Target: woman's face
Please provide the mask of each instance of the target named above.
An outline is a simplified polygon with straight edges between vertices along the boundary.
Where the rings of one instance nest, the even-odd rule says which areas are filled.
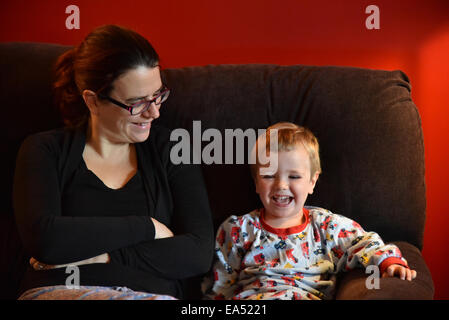
[[[145,141],[149,135],[152,121],[158,118],[160,105],[158,107],[153,103],[147,111],[137,115],[131,115],[129,111],[117,106],[106,100],[99,100],[97,120],[99,130],[101,130],[101,135],[105,137],[113,143],[136,143]],[[112,98],[129,106],[142,101],[151,99],[158,94],[162,86],[159,67],[152,68],[144,66],[140,66],[124,73],[113,82],[113,88],[109,95]]]

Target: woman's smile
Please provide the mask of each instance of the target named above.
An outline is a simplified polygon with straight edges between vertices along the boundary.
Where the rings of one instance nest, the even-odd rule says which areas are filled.
[[[150,129],[151,125],[151,122],[149,121],[145,122],[132,122],[132,124],[136,127],[141,130],[146,130]]]

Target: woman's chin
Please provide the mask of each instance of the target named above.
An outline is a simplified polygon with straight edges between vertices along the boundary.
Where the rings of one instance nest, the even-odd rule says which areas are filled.
[[[139,143],[143,142],[147,140],[149,136],[149,131],[148,133],[144,135],[145,134],[138,135],[134,135],[132,141],[133,139],[133,143]]]
[[[138,143],[146,141],[148,139],[150,132],[150,126],[148,126],[145,128],[135,128],[138,126],[132,125],[131,132],[129,133],[132,143]]]

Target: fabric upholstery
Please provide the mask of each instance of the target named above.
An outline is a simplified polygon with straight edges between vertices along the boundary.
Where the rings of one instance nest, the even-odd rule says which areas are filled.
[[[366,284],[367,277],[370,274],[365,274],[364,270],[355,270],[351,272],[342,274],[337,291],[336,299],[341,300],[382,300],[386,299],[391,300],[403,299],[414,300],[424,300],[433,298],[434,291],[432,279],[429,271],[418,249],[406,242],[394,242],[400,249],[405,257],[406,255],[409,267],[417,271],[417,277],[411,282],[397,278],[381,278],[379,284],[379,289],[367,289]]]
[[[431,276],[420,253],[422,248],[426,206],[424,172],[424,152],[421,122],[417,109],[411,98],[411,85],[406,75],[400,71],[386,71],[334,66],[287,66],[250,64],[246,65],[212,65],[162,70],[163,81],[172,89],[169,99],[164,103],[158,122],[172,129],[185,128],[192,134],[192,121],[201,120],[201,129],[217,128],[225,138],[225,129],[261,129],[280,121],[289,121],[309,127],[318,137],[323,171],[314,191],[305,204],[320,206],[353,219],[360,223],[366,231],[377,231],[385,241],[403,241],[406,257],[409,252],[419,269],[420,280],[404,288],[396,297],[406,293],[418,297],[433,298],[433,285]],[[52,44],[28,43],[2,43],[0,47],[0,89],[6,120],[1,129],[4,158],[1,186],[1,229],[2,243],[7,250],[2,252],[2,282],[8,280],[8,288],[1,294],[8,298],[14,298],[15,285],[23,268],[11,268],[15,264],[22,265],[26,262],[14,225],[11,203],[12,180],[16,153],[23,138],[32,133],[60,127],[62,123],[52,103],[51,86],[51,67],[57,56],[71,47]],[[261,205],[255,192],[248,166],[243,164],[202,165],[216,228],[230,214],[244,214]],[[348,295],[348,285],[358,285],[361,279],[342,285],[343,290],[339,297],[360,297]],[[381,297],[387,290],[368,293],[364,297]],[[397,288],[395,279],[386,279],[385,283],[392,283],[391,288]]]

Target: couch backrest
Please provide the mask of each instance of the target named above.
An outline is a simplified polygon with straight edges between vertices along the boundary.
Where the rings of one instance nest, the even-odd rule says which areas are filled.
[[[170,128],[186,128],[191,134],[194,120],[201,120],[201,129],[217,128],[225,138],[225,129],[261,129],[279,121],[289,121],[309,127],[318,137],[323,171],[313,194],[305,204],[320,206],[357,220],[366,230],[375,230],[387,241],[400,240],[407,241],[421,248],[425,217],[424,151],[420,116],[411,98],[409,79],[400,71],[383,71],[344,67],[333,67],[258,65],[211,65],[207,66],[163,70],[163,80],[173,91],[164,105],[158,122]],[[62,126],[53,106],[50,88],[52,64],[59,55],[70,47],[49,44],[27,43],[0,44],[0,92],[5,113],[2,132],[6,161],[2,174],[2,214],[11,215],[11,188],[15,157],[20,143],[27,134]],[[214,165],[202,165],[216,226],[231,214],[243,214],[260,205],[247,165]]]

